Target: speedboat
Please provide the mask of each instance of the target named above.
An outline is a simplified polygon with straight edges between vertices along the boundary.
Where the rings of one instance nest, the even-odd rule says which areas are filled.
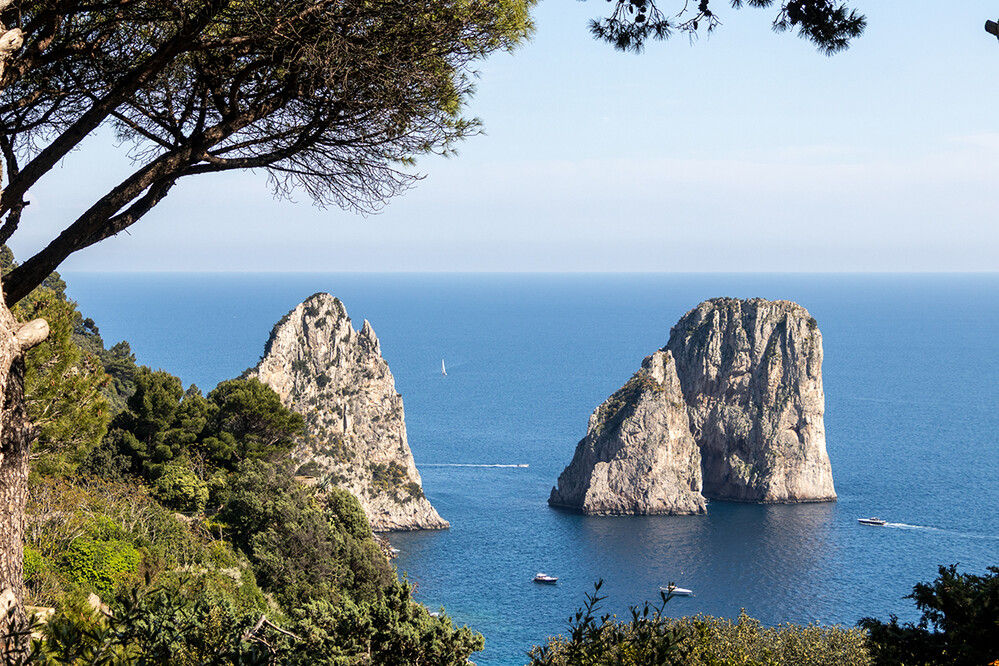
[[[879,526],[885,526],[888,521],[875,517],[869,518],[862,518],[858,519],[859,523],[864,525]]]
[[[544,573],[538,572],[533,579],[533,581],[538,583],[553,584],[557,583],[558,577],[548,575]]]
[[[689,589],[672,586],[660,586],[660,591],[668,593],[674,596],[693,596],[693,592]]]

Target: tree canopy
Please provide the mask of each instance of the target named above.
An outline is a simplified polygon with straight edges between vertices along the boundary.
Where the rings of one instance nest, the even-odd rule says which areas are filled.
[[[333,205],[364,212],[376,210],[390,197],[406,189],[417,176],[403,168],[421,153],[451,153],[456,141],[478,130],[477,120],[463,116],[463,107],[473,90],[474,62],[497,50],[514,48],[532,30],[528,11],[534,0],[276,0],[260,4],[223,0],[41,1],[19,0],[2,10],[0,20],[22,33],[25,45],[10,57],[0,77],[0,142],[8,180],[0,200],[0,243],[18,231],[26,193],[93,130],[109,124],[134,158],[135,170],[66,226],[49,244],[10,273],[3,283],[9,304],[21,299],[69,255],[126,229],[159,203],[182,177],[241,169],[265,170],[278,196],[302,189],[319,205]]]
[[[709,0],[683,1],[659,0],[607,0],[613,2],[611,14],[604,18],[591,21],[590,28],[594,37],[612,44],[617,49],[627,51],[640,51],[648,40],[664,40],[676,33],[696,36],[702,31],[709,33],[721,25],[721,18],[716,9],[718,2],[712,4]],[[850,41],[862,35],[866,25],[866,18],[843,2],[835,0],[782,0],[779,11],[773,22],[775,32],[797,31],[799,36],[813,43],[821,52],[830,55],[849,48]],[[731,7],[738,9],[745,5],[757,8],[768,8],[774,5],[774,0],[731,0]]]

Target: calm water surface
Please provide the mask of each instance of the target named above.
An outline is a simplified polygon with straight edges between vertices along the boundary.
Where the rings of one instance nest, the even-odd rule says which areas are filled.
[[[955,563],[976,574],[999,562],[999,276],[607,275],[228,275],[196,274],[118,275],[69,274],[70,294],[97,323],[107,344],[127,338],[141,363],[166,369],[205,390],[257,363],[272,324],[310,294],[326,290],[343,300],[356,325],[370,319],[404,398],[409,438],[429,498],[452,526],[448,531],[396,534],[390,539],[402,552],[395,565],[418,585],[417,598],[485,634],[486,650],[473,658],[481,665],[522,665],[529,647],[560,631],[595,581],[604,579],[605,611],[624,614],[629,606],[657,598],[659,586],[673,581],[697,594],[670,602],[673,615],[704,613],[734,617],[742,610],[771,625],[782,621],[854,624],[862,616],[916,618],[911,601],[902,598],[916,582],[933,579],[937,565]],[[804,305],[818,321],[824,338],[827,443],[839,498],[838,503],[764,507],[712,501],[706,517],[587,517],[548,508],[547,494],[584,433],[589,413],[637,370],[643,357],[667,343],[670,325],[705,298],[719,296],[787,298]],[[860,527],[855,519],[873,514],[892,521],[887,528]],[[558,586],[539,586],[529,580],[538,570],[559,576]],[[440,376],[441,358],[447,361],[448,376]]]

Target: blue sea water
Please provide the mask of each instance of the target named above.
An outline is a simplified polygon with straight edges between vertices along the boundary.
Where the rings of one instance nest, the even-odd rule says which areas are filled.
[[[324,290],[341,298],[356,325],[370,319],[404,400],[409,438],[429,498],[453,527],[447,531],[393,534],[390,541],[402,551],[395,565],[417,585],[417,599],[484,634],[487,648],[472,658],[481,665],[503,666],[526,663],[525,651],[560,631],[598,579],[605,580],[603,610],[621,615],[631,605],[658,599],[659,586],[671,581],[697,594],[669,602],[669,613],[737,616],[741,609],[766,623],[854,623],[863,616],[918,618],[908,594],[915,582],[933,580],[941,563],[979,574],[999,560],[999,279],[996,275],[655,275],[83,274],[66,274],[70,294],[97,323],[107,344],[127,338],[141,363],[165,369],[206,390],[257,362],[273,323],[309,295]],[[584,434],[589,413],[637,370],[643,357],[666,344],[671,324],[702,300],[719,295],[795,299],[817,319],[823,335],[827,442],[839,499],[836,503],[772,506],[711,502],[706,517],[587,517],[548,508],[548,492]],[[874,514],[891,521],[885,529],[860,526],[855,519]],[[559,576],[558,586],[540,586],[530,580],[538,570]]]

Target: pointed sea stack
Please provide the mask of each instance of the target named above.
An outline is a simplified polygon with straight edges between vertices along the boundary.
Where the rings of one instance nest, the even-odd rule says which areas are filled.
[[[549,498],[549,505],[577,509],[586,514],[689,514],[705,512],[705,501],[701,493],[700,455],[688,425],[688,418],[672,354],[660,351],[644,360],[641,370],[591,414],[586,437],[577,445],[573,459],[560,476]]]
[[[666,349],[673,353],[693,432],[701,451],[704,493],[708,498],[770,503],[831,501],[836,499],[824,430],[824,398],[821,370],[823,356],[822,337],[815,319],[799,304],[781,300],[717,298],[704,302],[683,316],[672,329]]]
[[[370,324],[365,320],[360,333],[354,330],[343,304],[330,294],[317,293],[291,311],[273,329],[259,364],[245,374],[256,377],[276,391],[286,406],[304,415],[307,432],[291,453],[305,475],[322,478],[357,495],[374,531],[448,528],[449,524],[441,518],[423,494],[420,477],[408,444],[401,396],[395,391],[394,378],[381,354],[379,342]]]

